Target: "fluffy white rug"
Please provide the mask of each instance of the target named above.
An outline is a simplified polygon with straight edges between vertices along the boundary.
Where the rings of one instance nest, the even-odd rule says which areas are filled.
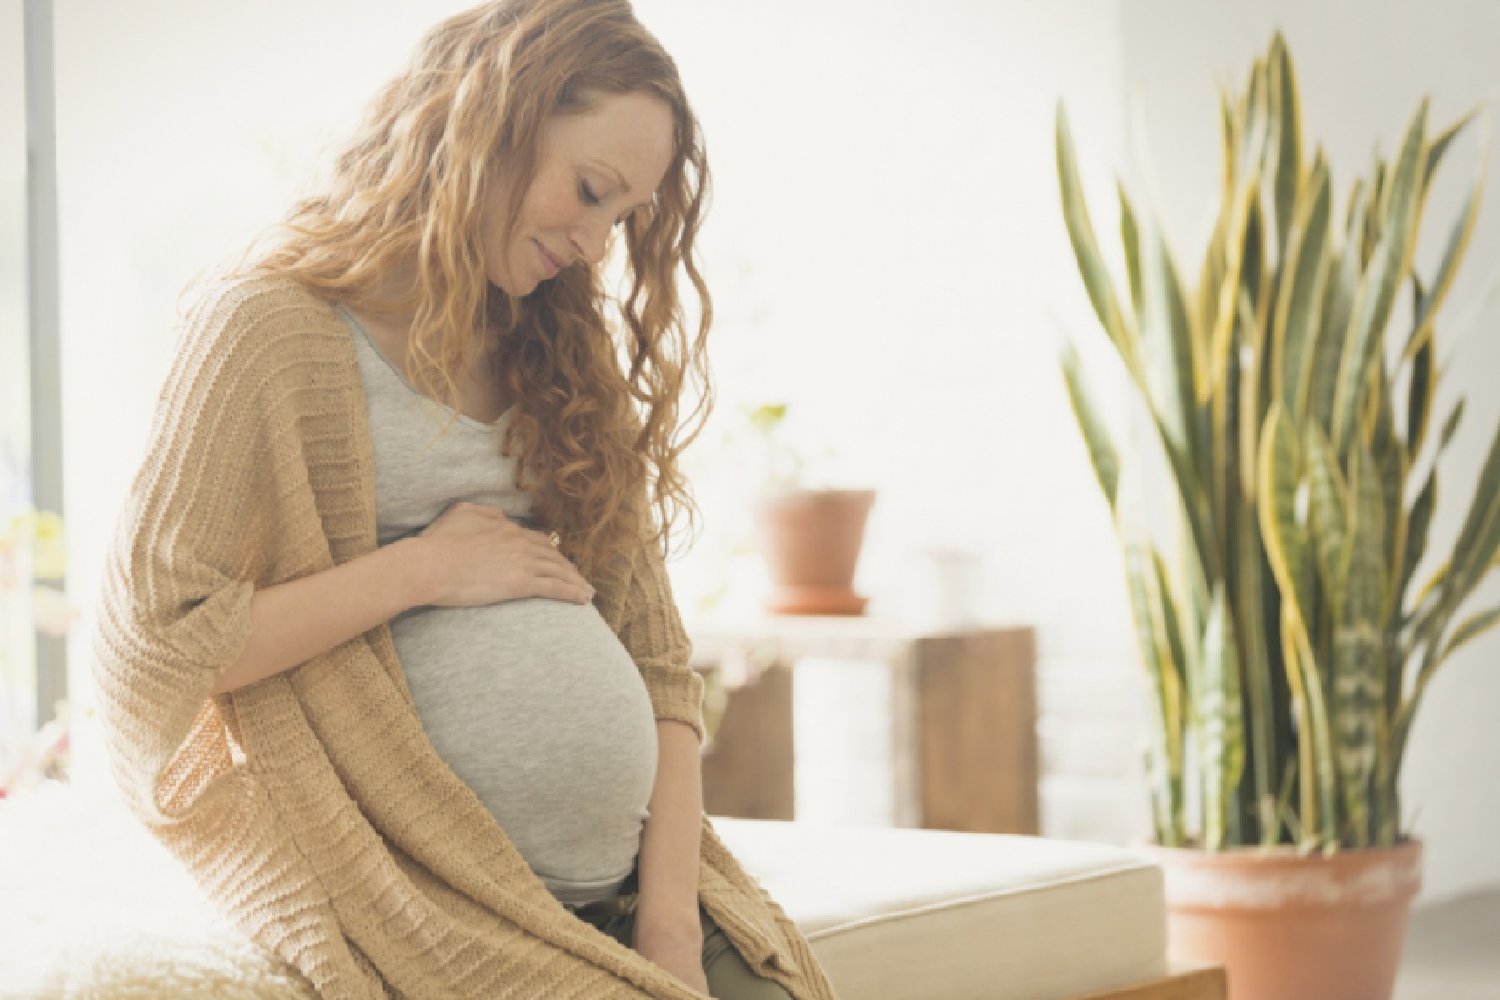
[[[185,871],[115,800],[85,794],[60,783],[49,783],[0,801],[0,1000],[317,1000],[309,984],[290,967],[250,941],[208,904]]]

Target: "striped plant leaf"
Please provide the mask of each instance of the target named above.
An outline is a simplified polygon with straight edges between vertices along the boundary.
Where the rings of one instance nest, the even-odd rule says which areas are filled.
[[[1201,649],[1198,641],[1186,632],[1186,624],[1192,622],[1194,616],[1189,614],[1176,590],[1173,577],[1160,553],[1153,550],[1152,564],[1155,573],[1157,590],[1161,597],[1163,632],[1171,658],[1183,680],[1184,699],[1192,696],[1192,679],[1196,676]]]
[[[1219,96],[1220,100],[1221,176],[1221,191],[1226,194],[1236,189],[1237,176],[1235,171],[1239,129],[1235,105],[1229,93],[1221,90]],[[1222,203],[1227,204],[1227,197]]]
[[[1380,619],[1382,623],[1393,617],[1395,601],[1399,598],[1389,567],[1399,567],[1399,554],[1404,551],[1408,522],[1403,500],[1403,493],[1409,470],[1409,462],[1404,446],[1395,434],[1389,380],[1379,377],[1372,387],[1371,400],[1374,416],[1369,452],[1379,486],[1383,520],[1381,539],[1382,551],[1393,554],[1382,561],[1387,570],[1383,578],[1383,603]]]
[[[1440,656],[1440,660],[1446,660],[1459,648],[1478,636],[1500,624],[1500,606],[1470,617],[1457,627],[1447,641]]]
[[[1306,724],[1299,745],[1309,747],[1310,773],[1303,772],[1304,789],[1311,789],[1316,802],[1315,810],[1304,816],[1305,835],[1311,843],[1338,843],[1338,771],[1336,767],[1324,679],[1312,646],[1302,642],[1297,630],[1288,627],[1289,621],[1283,616],[1283,644],[1288,654],[1289,684],[1305,709],[1303,720]]]
[[[1437,451],[1423,492],[1427,492],[1429,484],[1434,497],[1429,503],[1435,503],[1437,489],[1436,472],[1443,454],[1447,449],[1461,423],[1465,408],[1465,400],[1460,399],[1446,418],[1438,440]],[[1419,609],[1435,599],[1436,593],[1446,587],[1451,564],[1450,560],[1443,563],[1422,586],[1414,599],[1414,603]],[[1421,546],[1412,559],[1409,568],[1413,573],[1426,545],[1426,529],[1420,538]],[[1414,612],[1409,618],[1416,618],[1418,614]],[[1419,493],[1418,503],[1422,499]],[[1403,567],[1407,566],[1404,560]]]
[[[1299,418],[1304,411],[1311,365],[1311,348],[1324,300],[1330,260],[1327,250],[1330,233],[1331,189],[1326,165],[1320,153],[1315,161],[1296,213],[1281,279],[1283,286],[1273,327],[1273,341],[1278,362],[1272,370],[1274,396],[1285,404],[1294,418]]]
[[[1143,292],[1141,284],[1141,240],[1134,210],[1123,183],[1117,183],[1117,191],[1119,203],[1121,240],[1126,266],[1132,306],[1138,311],[1143,298]]]
[[[1352,550],[1350,526],[1350,496],[1334,451],[1321,429],[1314,423],[1307,426],[1304,445],[1309,474],[1311,511],[1314,526],[1315,550],[1324,598],[1332,610],[1335,622],[1341,620]]]
[[[1202,772],[1204,776],[1204,842],[1207,850],[1217,850],[1224,846],[1227,820],[1235,810],[1235,792],[1245,765],[1245,734],[1233,618],[1229,611],[1223,585],[1215,585],[1203,641],[1202,686],[1195,699],[1200,731],[1199,749],[1203,756]]]
[[[1246,361],[1241,367],[1241,384],[1238,394],[1239,414],[1228,450],[1239,457],[1235,471],[1239,486],[1228,509],[1233,518],[1224,533],[1234,541],[1236,557],[1232,569],[1238,588],[1235,612],[1242,627],[1237,630],[1249,710],[1247,726],[1251,733],[1249,752],[1255,808],[1263,843],[1278,835],[1279,823],[1275,814],[1275,786],[1279,753],[1270,659],[1264,630],[1266,585],[1261,542],[1257,533],[1257,508],[1260,502],[1257,483],[1258,447],[1257,441],[1262,407],[1269,399],[1260,391],[1263,379],[1258,360],[1265,356],[1265,314],[1251,316],[1248,296],[1242,294],[1240,330],[1244,331],[1242,348]]]
[[[1298,842],[1307,848],[1316,847],[1321,811],[1318,793],[1319,785],[1317,759],[1315,752],[1314,727],[1304,683],[1300,650],[1305,647],[1292,611],[1284,604],[1281,619],[1282,657],[1290,691],[1291,713],[1298,733],[1296,767],[1300,797],[1297,837]]]
[[[1451,144],[1468,124],[1478,115],[1478,107],[1465,114],[1446,129],[1436,135],[1428,149],[1423,172],[1423,198],[1441,161]]]
[[[1353,503],[1350,530],[1352,557],[1347,582],[1347,598],[1341,620],[1334,632],[1334,718],[1345,810],[1354,830],[1356,846],[1367,846],[1371,838],[1367,784],[1374,775],[1377,758],[1376,723],[1384,700],[1383,623],[1385,565],[1383,496],[1374,458],[1362,443],[1355,444],[1351,472]]]
[[[1075,345],[1069,339],[1065,344],[1061,361],[1070,403],[1090,456],[1091,465],[1112,512],[1116,506],[1120,463],[1118,450],[1104,420],[1100,417],[1092,403],[1093,396],[1087,387]]]
[[[1436,589],[1438,606],[1426,628],[1427,652],[1417,670],[1411,693],[1402,704],[1393,728],[1392,749],[1398,766],[1404,751],[1411,724],[1426,688],[1446,657],[1437,645],[1437,637],[1445,632],[1449,621],[1500,555],[1500,429],[1498,427],[1479,477],[1471,504],[1453,550],[1453,558],[1436,572],[1427,589]],[[1475,628],[1473,618],[1454,631],[1455,640],[1462,630]],[[1464,634],[1463,642],[1489,628],[1488,623],[1471,634]],[[1453,638],[1442,650],[1457,648]],[[1450,425],[1457,422],[1450,416]]]
[[[1142,300],[1138,317],[1147,392],[1172,450],[1185,457],[1197,455],[1194,409],[1195,397],[1191,321],[1176,270],[1159,228],[1151,225],[1145,233],[1141,268]]]
[[[1436,474],[1436,465],[1433,466],[1412,505],[1411,511],[1408,517],[1399,570],[1394,586],[1398,606],[1409,588],[1417,565],[1425,552],[1433,513],[1437,497]]]
[[[1393,301],[1396,285],[1396,267],[1402,248],[1397,237],[1391,237],[1389,242],[1382,242],[1361,281],[1342,348],[1328,432],[1336,449],[1342,452],[1354,427],[1379,349],[1381,332]]]
[[[1278,123],[1276,131],[1276,161],[1273,184],[1278,243],[1278,259],[1284,260],[1293,222],[1294,209],[1299,199],[1299,187],[1301,180],[1301,132],[1300,107],[1295,74],[1284,39],[1278,31],[1272,42],[1269,57],[1272,113]]]
[[[1479,170],[1472,181],[1456,218],[1452,223],[1431,291],[1418,300],[1419,306],[1412,333],[1403,352],[1403,360],[1412,357],[1430,337],[1432,321],[1438,308],[1445,300],[1453,284],[1459,265],[1466,254],[1477,222],[1481,200],[1483,179],[1488,159],[1487,155],[1482,158]]]
[[[1453,568],[1445,594],[1445,603],[1455,609],[1477,584],[1500,548],[1500,428],[1497,428],[1478,480],[1474,495],[1454,549]]]
[[[1157,227],[1152,227],[1142,235],[1147,246],[1142,265],[1143,309],[1140,318],[1144,375],[1138,381],[1153,417],[1154,427],[1163,446],[1182,507],[1192,529],[1194,552],[1209,577],[1218,575],[1219,545],[1198,469],[1204,468],[1199,460],[1192,351],[1195,338],[1173,262]]]
[[[1166,846],[1178,846],[1185,841],[1182,827],[1183,723],[1183,681],[1178,664],[1171,660],[1170,645],[1166,639],[1162,596],[1156,584],[1155,568],[1156,556],[1141,509],[1137,462],[1123,468],[1115,521],[1122,546],[1129,600],[1140,657],[1153,695],[1149,702],[1153,719],[1148,760],[1157,841]]]
[[[1091,303],[1103,329],[1115,344],[1128,369],[1139,375],[1140,366],[1135,345],[1135,335],[1121,306],[1100,251],[1084,197],[1073,144],[1064,107],[1059,102],[1056,121],[1056,158],[1065,220],[1080,272]]]
[[[1237,118],[1241,125],[1237,153],[1236,177],[1242,180],[1252,173],[1260,174],[1265,161],[1267,144],[1272,124],[1271,119],[1269,87],[1265,62],[1259,59],[1253,66],[1247,91],[1237,109]]]
[[[1355,235],[1363,231],[1363,220],[1366,200],[1365,196],[1366,182],[1361,178],[1356,178],[1351,185],[1346,204],[1345,217],[1343,221],[1343,233],[1351,243]]]
[[[1198,387],[1198,403],[1201,414],[1205,399],[1211,390],[1207,363],[1214,334],[1218,326],[1218,311],[1227,268],[1226,234],[1231,221],[1227,212],[1221,212],[1215,221],[1215,226],[1204,254],[1194,298],[1198,318],[1193,327],[1196,337],[1194,345],[1195,381]],[[1200,435],[1199,440],[1206,440],[1206,435]]]
[[[1248,755],[1250,761],[1255,813],[1258,819],[1262,843],[1270,847],[1280,828],[1275,815],[1277,763],[1283,750],[1278,741],[1270,660],[1263,628],[1267,618],[1263,602],[1266,585],[1254,502],[1248,499],[1235,520],[1239,554],[1236,566],[1240,590],[1237,617],[1242,626],[1237,629],[1248,710],[1245,726],[1250,731]]]
[[[1373,160],[1370,170],[1372,181],[1365,193],[1366,202],[1361,220],[1361,227],[1357,235],[1361,268],[1367,268],[1379,241],[1385,216],[1382,210],[1385,193],[1389,190],[1387,165],[1377,154]]]
[[[1362,228],[1364,216],[1361,204],[1351,224],[1344,247],[1331,262],[1322,310],[1323,321],[1318,330],[1313,349],[1313,362],[1308,378],[1308,393],[1302,413],[1305,419],[1313,420],[1326,431],[1331,425],[1347,326],[1359,288],[1362,265],[1361,255],[1355,246],[1354,230]]]
[[[1414,457],[1420,454],[1430,420],[1436,386],[1436,369],[1433,363],[1434,352],[1433,338],[1429,333],[1417,346],[1412,361],[1412,373],[1408,389],[1406,440],[1409,455]],[[1421,303],[1425,296],[1421,282],[1413,276],[1413,297],[1415,302]]]
[[[1263,501],[1258,508],[1261,534],[1274,575],[1281,590],[1282,607],[1291,617],[1303,643],[1309,642],[1308,631],[1309,615],[1313,605],[1313,582],[1309,568],[1307,531],[1297,512],[1297,494],[1303,483],[1301,455],[1293,425],[1281,404],[1275,403],[1267,415],[1262,433],[1259,474]]]
[[[1466,400],[1461,399],[1455,403],[1453,410],[1445,420],[1440,436],[1439,446],[1440,450],[1446,449],[1461,423],[1465,407]]]

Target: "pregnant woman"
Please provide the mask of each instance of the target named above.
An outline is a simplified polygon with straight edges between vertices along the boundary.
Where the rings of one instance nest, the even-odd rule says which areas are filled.
[[[704,349],[711,309],[693,257],[708,176],[700,136],[673,63],[622,0],[500,0],[451,17],[424,36],[408,69],[379,93],[317,192],[195,291],[107,560],[94,654],[109,761],[126,803],[220,907],[310,995],[343,998],[834,998],[803,936],[726,849],[701,809],[701,690],[664,567],[670,523],[691,501],[676,460],[697,429],[679,425],[679,397],[693,376],[710,402]],[[697,322],[686,325],[678,282],[693,290]],[[613,257],[623,284],[611,295],[601,270]]]

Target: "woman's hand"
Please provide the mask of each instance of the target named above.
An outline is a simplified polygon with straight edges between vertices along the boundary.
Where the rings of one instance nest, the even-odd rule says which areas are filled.
[[[702,929],[697,920],[668,922],[653,920],[649,913],[637,909],[634,931],[634,948],[637,952],[704,994],[708,994],[708,984],[702,963],[703,941]]]
[[[496,507],[462,501],[452,504],[416,537],[423,551],[424,569],[432,580],[430,605],[450,607],[472,607],[529,597],[542,597],[585,603],[593,599],[594,589],[542,533],[517,524]]]

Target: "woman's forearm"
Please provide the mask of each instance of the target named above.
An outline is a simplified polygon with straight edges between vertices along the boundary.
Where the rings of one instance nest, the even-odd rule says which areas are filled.
[[[429,578],[420,539],[413,537],[394,542],[324,571],[255,591],[251,598],[249,639],[239,658],[221,671],[212,693],[226,693],[264,679],[301,664],[408,609],[428,602]]]
[[[691,932],[698,932],[698,903],[701,826],[703,809],[700,746],[697,734],[691,726],[674,720],[657,720],[658,768],[642,838],[640,857],[638,921],[672,924]]]

